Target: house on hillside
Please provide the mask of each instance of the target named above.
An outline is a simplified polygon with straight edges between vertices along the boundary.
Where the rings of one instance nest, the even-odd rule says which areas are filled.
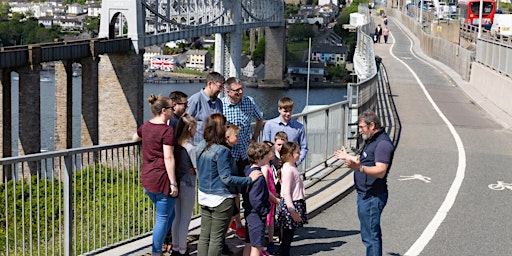
[[[241,68],[242,76],[247,78],[249,79],[256,80],[262,78],[263,78],[264,74],[263,73],[264,69],[264,65],[261,63],[252,61],[247,55],[242,55],[241,62]]]
[[[200,70],[204,70],[211,67],[212,61],[212,57],[209,51],[205,50],[199,50],[195,49],[197,50],[191,50],[186,53],[187,57],[187,60],[186,67],[190,69]]]
[[[288,75],[288,79],[291,84],[306,84],[307,82],[308,70],[308,66],[306,62],[299,62],[295,63],[289,63],[287,70]],[[324,65],[321,63],[311,62],[309,70],[310,70],[309,75],[311,82],[319,83],[317,82],[323,82],[324,78]]]
[[[311,60],[316,61],[322,63],[326,66],[329,65],[340,66],[344,66],[346,62],[347,52],[347,46],[334,46],[330,44],[316,44],[312,46],[311,55]]]

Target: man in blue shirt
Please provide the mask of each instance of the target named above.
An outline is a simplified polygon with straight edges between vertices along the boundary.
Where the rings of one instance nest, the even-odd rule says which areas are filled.
[[[266,122],[263,131],[263,141],[274,141],[275,134],[280,131],[286,132],[289,141],[298,143],[300,147],[300,156],[299,161],[296,163],[298,167],[302,163],[305,158],[308,151],[307,143],[306,138],[306,133],[303,125],[296,120],[291,118],[293,111],[293,100],[287,97],[284,97],[278,100],[278,110],[280,114],[279,116]]]
[[[225,81],[223,76],[216,72],[212,72],[207,75],[206,80],[206,84],[205,88],[191,96],[188,100],[188,107],[186,112],[197,119],[197,131],[194,137],[194,144],[197,145],[204,139],[203,136],[204,123],[209,116],[214,113],[223,113],[222,107],[222,103],[218,96],[223,90]]]
[[[361,114],[358,119],[358,129],[360,134],[365,142],[358,156],[349,155],[344,148],[335,152],[335,157],[339,159],[345,160],[345,165],[354,171],[354,179],[357,195],[358,216],[360,221],[360,231],[363,244],[366,246],[366,256],[378,256],[382,255],[382,236],[380,224],[380,217],[388,199],[387,178],[393,160],[394,152],[394,147],[389,137],[385,132],[378,117],[373,111],[369,110]]]

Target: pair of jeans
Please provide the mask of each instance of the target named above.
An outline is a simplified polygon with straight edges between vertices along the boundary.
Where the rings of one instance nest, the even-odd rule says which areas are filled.
[[[210,207],[201,205],[201,230],[198,245],[198,256],[221,256],[222,252],[223,242],[230,222],[234,212],[234,198],[227,198],[219,205],[215,207]]]
[[[152,251],[153,254],[158,254],[162,252],[162,245],[164,241],[166,235],[169,229],[172,225],[173,220],[175,215],[174,212],[174,208],[176,199],[165,195],[162,193],[154,193],[147,191],[145,188],[144,191],[153,202],[156,210],[156,214],[155,219],[153,232]]]
[[[383,210],[387,202],[388,196],[388,192],[386,192],[378,195],[358,194],[357,198],[358,214],[360,222],[360,229],[362,241],[366,248],[366,256],[382,256],[382,236],[380,224],[380,218]]]

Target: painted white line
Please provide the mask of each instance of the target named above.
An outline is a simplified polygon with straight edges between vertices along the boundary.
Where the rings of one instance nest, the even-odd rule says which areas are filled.
[[[410,66],[409,66],[403,61],[394,55],[392,51],[394,46],[394,42],[389,50],[390,54],[398,61],[401,63],[409,70],[416,80],[418,84],[423,91],[426,97],[440,117],[447,126],[455,141],[458,151],[458,165],[456,175],[448,192],[443,202],[434,217],[427,226],[420,236],[404,255],[405,256],[418,256],[433,237],[445,218],[455,201],[459,190],[462,184],[465,175],[466,159],[465,150],[461,139],[457,132],[451,123],[442,112],[434,101],[417,75]],[[412,49],[414,42],[407,36],[408,39],[411,43],[410,52],[419,59],[414,53]],[[395,22],[402,32],[406,34],[398,23]],[[395,43],[395,39],[391,33],[390,35]]]

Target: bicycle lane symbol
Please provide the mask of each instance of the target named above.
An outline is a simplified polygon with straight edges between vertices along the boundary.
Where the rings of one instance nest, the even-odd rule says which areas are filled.
[[[505,188],[511,190],[512,190],[512,183],[505,183],[502,181],[497,181],[497,184],[489,184],[488,187],[493,190],[504,190]]]

